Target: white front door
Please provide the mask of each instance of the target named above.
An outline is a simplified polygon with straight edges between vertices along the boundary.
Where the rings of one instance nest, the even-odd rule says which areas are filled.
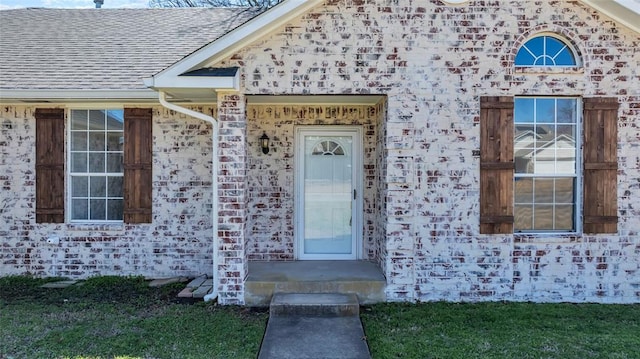
[[[361,149],[362,143],[360,127],[328,126],[317,127],[305,126],[297,128],[296,135],[296,242],[298,259],[357,259],[361,257],[361,247],[362,227],[361,223],[362,201],[361,187],[362,179]]]

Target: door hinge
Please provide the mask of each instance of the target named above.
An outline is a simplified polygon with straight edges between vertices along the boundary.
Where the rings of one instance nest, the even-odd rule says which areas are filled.
[[[355,188],[353,191],[353,199],[355,200],[357,198],[357,194]]]

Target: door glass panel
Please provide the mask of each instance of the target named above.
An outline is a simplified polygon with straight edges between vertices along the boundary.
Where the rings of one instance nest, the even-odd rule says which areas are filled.
[[[352,157],[353,141],[351,136],[315,136],[306,135],[304,141],[304,254],[352,254],[352,172]]]

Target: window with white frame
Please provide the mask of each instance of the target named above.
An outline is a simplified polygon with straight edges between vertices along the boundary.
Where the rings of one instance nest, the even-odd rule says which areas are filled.
[[[569,232],[576,231],[577,215],[577,190],[579,186],[579,146],[577,142],[579,138],[578,113],[579,102],[577,98],[551,97],[516,97],[514,104],[514,150],[515,172],[514,195],[514,231],[519,232],[562,231]]]
[[[70,111],[69,126],[69,164],[68,168],[69,188],[69,219],[73,222],[107,222],[112,221],[119,222],[123,221],[123,177],[124,113],[122,109],[75,109]]]

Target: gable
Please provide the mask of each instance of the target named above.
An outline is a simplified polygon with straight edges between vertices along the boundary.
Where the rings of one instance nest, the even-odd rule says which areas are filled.
[[[187,73],[198,70],[204,67],[215,65],[219,61],[260,38],[268,35],[288,22],[323,2],[322,0],[287,0],[269,9],[260,15],[214,41],[160,72],[145,80],[147,86],[160,89],[189,87],[190,83],[179,77]]]
[[[273,33],[275,30],[315,7],[323,4],[323,0],[286,0],[281,3],[188,56],[145,81],[148,86],[154,88],[167,88],[176,86],[176,82],[181,82],[186,86],[186,82],[181,81],[180,75],[206,67],[212,67],[252,43]],[[640,34],[640,15],[617,2],[612,1],[580,0],[585,4],[610,17]],[[454,6],[466,6],[466,1],[458,1]]]

